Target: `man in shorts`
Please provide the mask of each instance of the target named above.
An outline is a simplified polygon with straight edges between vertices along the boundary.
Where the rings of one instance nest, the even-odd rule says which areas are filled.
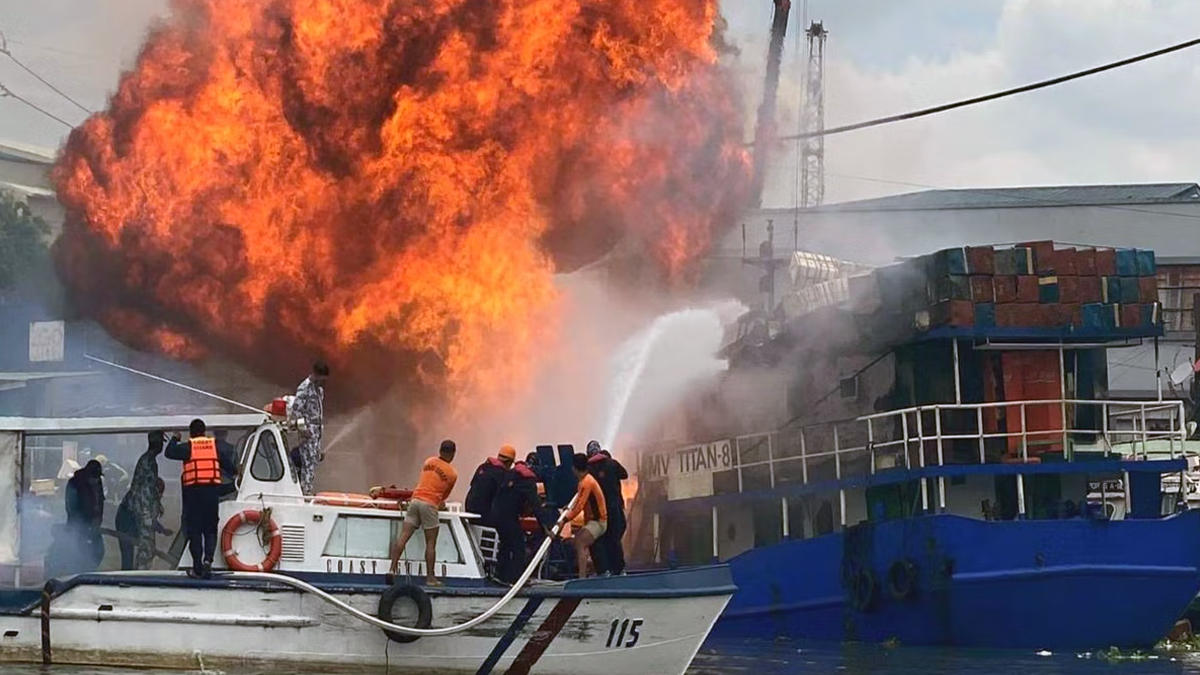
[[[598,482],[588,471],[589,465],[587,455],[578,452],[573,458],[573,470],[578,482],[578,488],[574,506],[565,519],[571,521],[582,513],[584,517],[584,525],[577,529],[573,528],[573,539],[579,578],[585,578],[587,574],[586,557],[590,548],[607,531],[607,510],[604,496]]]
[[[426,585],[433,586],[444,585],[434,575],[439,527],[439,513],[453,489],[457,480],[457,473],[452,464],[456,451],[456,444],[451,440],[444,440],[441,444],[438,456],[429,458],[423,465],[419,481],[407,508],[401,535],[392,547],[390,572],[386,575],[387,583],[391,586],[398,571],[399,560],[408,542],[418,528],[424,531],[425,543]]]

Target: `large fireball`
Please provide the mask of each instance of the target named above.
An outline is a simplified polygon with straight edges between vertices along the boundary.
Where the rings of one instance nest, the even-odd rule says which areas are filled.
[[[504,395],[527,380],[529,359],[553,340],[556,295],[551,275],[597,260],[623,238],[634,237],[668,280],[680,280],[745,202],[749,158],[741,147],[742,122],[732,80],[717,62],[716,0],[174,0],[170,17],[152,30],[133,70],[124,75],[110,105],[72,133],[53,176],[68,216],[57,250],[60,271],[78,307],[129,344],[191,358],[214,352],[232,357],[281,384],[295,385],[314,357],[328,358],[353,387],[339,387],[341,403],[361,402],[397,385],[454,402]]]

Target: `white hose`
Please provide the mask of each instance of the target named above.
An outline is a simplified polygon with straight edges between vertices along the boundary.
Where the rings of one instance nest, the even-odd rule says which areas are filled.
[[[440,628],[419,629],[391,623],[361,611],[353,607],[332,595],[306,582],[286,575],[262,572],[234,572],[227,575],[237,579],[254,579],[281,583],[314,595],[337,608],[365,622],[385,630],[407,635],[422,636],[443,636],[465,631],[489,619],[513,599],[526,583],[548,551],[554,537],[558,535],[566,521],[566,517],[576,502],[577,496],[571,500],[551,531],[551,536],[547,536],[520,578],[497,603],[480,615],[459,625]]]

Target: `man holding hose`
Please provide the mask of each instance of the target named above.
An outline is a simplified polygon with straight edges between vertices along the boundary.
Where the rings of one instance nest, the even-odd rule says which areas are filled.
[[[408,542],[419,527],[425,532],[426,585],[433,586],[444,585],[435,576],[437,540],[440,527],[439,514],[457,481],[457,472],[451,464],[456,452],[456,444],[451,440],[444,440],[440,446],[438,456],[429,458],[423,465],[418,484],[407,507],[401,535],[392,548],[390,572],[384,577],[389,585],[393,584],[398,570],[399,560]]]

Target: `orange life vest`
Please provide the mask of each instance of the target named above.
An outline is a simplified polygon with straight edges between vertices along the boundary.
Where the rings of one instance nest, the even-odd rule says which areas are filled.
[[[181,486],[186,486],[221,485],[221,475],[216,443],[214,439],[209,437],[195,437],[190,439],[190,459],[183,464],[181,480]]]

